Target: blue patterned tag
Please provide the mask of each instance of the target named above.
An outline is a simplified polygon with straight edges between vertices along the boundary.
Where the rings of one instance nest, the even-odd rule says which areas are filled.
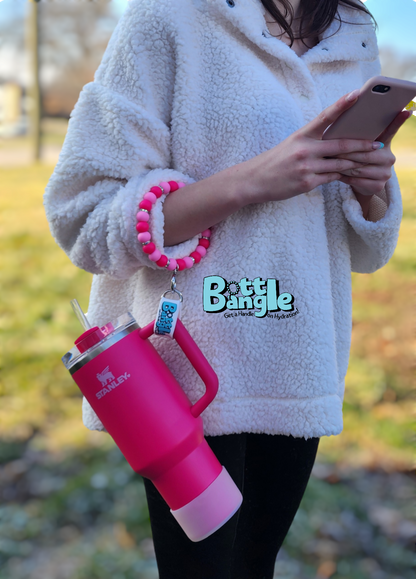
[[[180,318],[181,304],[180,300],[173,300],[162,296],[159,305],[154,328],[154,334],[173,337],[176,325],[177,319]]]

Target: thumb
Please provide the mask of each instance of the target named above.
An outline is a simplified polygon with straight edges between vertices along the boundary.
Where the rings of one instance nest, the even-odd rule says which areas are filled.
[[[342,97],[336,102],[325,109],[314,119],[299,131],[305,136],[316,139],[321,139],[323,134],[328,126],[330,126],[342,113],[350,108],[357,101],[360,91],[358,88],[352,92]]]

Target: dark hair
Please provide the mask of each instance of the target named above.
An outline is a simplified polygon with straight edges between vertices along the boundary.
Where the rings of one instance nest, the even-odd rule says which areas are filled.
[[[377,24],[373,16],[367,8],[363,6],[359,0],[301,0],[300,5],[300,10],[301,14],[299,28],[299,35],[296,39],[300,39],[305,45],[304,38],[316,37],[324,32],[331,24],[334,19],[339,20],[340,26],[336,32],[338,32],[342,22],[338,12],[338,4],[343,4],[368,14],[373,20],[377,29]],[[284,16],[276,5],[275,0],[261,0],[264,7],[283,29],[289,36],[291,41],[290,46],[292,46],[295,38],[291,26],[294,18],[294,14],[292,6],[288,0],[279,0],[279,3],[283,5],[285,12]],[[287,15],[290,15],[290,22],[286,21]]]

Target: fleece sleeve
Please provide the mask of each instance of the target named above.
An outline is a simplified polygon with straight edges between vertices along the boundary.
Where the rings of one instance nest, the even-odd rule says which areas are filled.
[[[189,176],[172,168],[170,121],[175,78],[174,53],[168,34],[158,15],[146,9],[145,3],[132,2],[118,23],[93,81],[85,85],[71,114],[66,137],[57,165],[45,191],[44,202],[46,213],[54,238],[76,266],[95,274],[106,274],[119,279],[126,279],[144,265],[157,270],[156,264],[148,259],[137,239],[136,218],[139,203],[148,190],[162,181],[176,180],[189,184],[195,181]],[[162,195],[153,206],[150,215],[150,231],[157,248],[171,258],[185,257],[197,248],[198,236],[172,247],[164,248],[164,228],[163,205],[166,196]]]
[[[348,237],[351,259],[351,271],[359,273],[372,273],[386,265],[391,258],[397,245],[401,220],[403,211],[399,185],[395,171],[392,168],[392,176],[385,186],[388,203],[388,207],[383,217],[375,222],[365,219],[360,205],[352,192],[351,188],[341,183],[342,207],[348,223]]]

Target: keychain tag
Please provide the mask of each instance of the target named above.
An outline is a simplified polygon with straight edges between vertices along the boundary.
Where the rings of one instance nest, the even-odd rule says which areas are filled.
[[[181,306],[182,304],[180,300],[175,300],[162,296],[159,305],[154,327],[154,333],[158,335],[169,336],[167,337],[173,338],[177,320],[180,316]]]
[[[177,320],[180,319],[180,315],[183,298],[182,293],[176,289],[176,274],[178,270],[177,268],[172,272],[171,285],[171,289],[164,292],[161,298],[158,309],[154,327],[154,334],[167,336],[173,339]],[[179,300],[170,299],[164,296],[169,293],[173,293],[179,296]]]

